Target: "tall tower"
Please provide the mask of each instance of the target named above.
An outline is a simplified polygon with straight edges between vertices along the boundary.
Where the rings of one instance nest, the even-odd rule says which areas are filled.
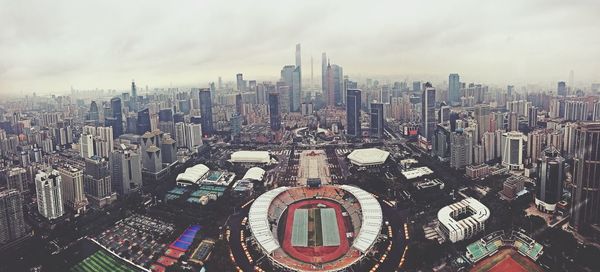
[[[324,51],[322,54],[322,69],[321,73],[322,79],[322,85],[321,83],[322,92],[324,96],[328,93],[327,90],[328,85],[327,80],[327,69],[328,65],[326,53]]]
[[[41,215],[50,220],[58,218],[64,214],[61,187],[61,177],[58,171],[54,170],[48,172],[41,171],[37,173],[35,179],[38,210]]]
[[[354,137],[357,137],[361,136],[360,109],[361,111],[361,90],[357,89],[351,89],[347,91],[347,95],[346,102],[347,100],[346,109],[347,124],[346,127],[347,135]]]
[[[432,87],[427,87],[422,93],[421,102],[422,104],[421,109],[422,113],[421,114],[421,135],[429,141],[431,141],[435,129],[436,123],[435,111],[436,101],[435,102],[436,89]]]
[[[111,169],[111,187],[118,195],[123,196],[135,191],[141,190],[142,184],[142,172],[141,159],[139,154],[130,150],[118,149],[113,152],[110,159]]]
[[[566,84],[564,81],[559,81],[557,85],[557,95],[560,96],[565,96],[567,95],[567,91]]]
[[[200,89],[199,93],[200,109],[202,120],[202,130],[204,134],[211,135],[214,133],[213,121],[212,104],[211,94],[210,89]]]
[[[456,106],[460,104],[460,96],[461,98],[460,91],[460,79],[458,74],[450,74],[449,77],[448,99],[450,105],[455,106]]]
[[[268,94],[268,100],[270,123],[271,130],[275,131],[279,131],[281,128],[280,105],[279,97],[279,93],[275,93],[273,92]]]
[[[598,224],[600,221],[600,128],[600,122],[591,122],[587,123],[578,123],[574,125],[575,151],[573,162],[573,182],[570,225],[578,231],[585,230],[592,224]]]
[[[515,131],[511,131],[503,134],[502,137],[502,165],[509,168],[511,170],[521,170],[524,168],[523,159],[523,148],[524,144],[523,133]]]
[[[370,112],[370,136],[372,137],[379,138],[383,138],[384,124],[384,105],[381,103],[371,103]]]
[[[542,152],[541,156],[537,161],[538,172],[536,179],[536,187],[535,204],[540,211],[547,212],[554,212],[556,205],[561,199],[565,174],[564,169],[565,163],[565,159],[560,155],[560,151],[554,147],[550,146]]]
[[[137,110],[137,89],[134,81],[132,81],[131,88],[130,107],[130,111],[136,112]]]

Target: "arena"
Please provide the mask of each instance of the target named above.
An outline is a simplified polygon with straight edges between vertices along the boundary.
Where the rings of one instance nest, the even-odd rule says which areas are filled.
[[[357,187],[345,185],[336,186],[328,185],[314,188],[308,187],[280,187],[265,193],[257,198],[249,209],[248,222],[252,237],[264,255],[268,258],[274,267],[284,270],[305,271],[340,271],[360,262],[364,256],[368,254],[379,239],[383,221],[383,216],[381,206],[375,197],[369,193]]]

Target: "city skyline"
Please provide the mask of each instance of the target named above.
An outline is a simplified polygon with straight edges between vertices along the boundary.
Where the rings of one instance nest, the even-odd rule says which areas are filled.
[[[483,82],[500,86],[511,85],[539,84],[549,88],[558,81],[570,81],[569,74],[572,69],[577,87],[586,87],[600,79],[600,63],[589,60],[600,59],[599,39],[592,34],[600,31],[600,23],[595,16],[600,4],[589,1],[564,2],[556,1],[512,1],[482,5],[474,1],[463,1],[459,4],[437,1],[426,3],[406,3],[384,2],[373,4],[350,2],[312,2],[290,9],[290,3],[267,1],[259,3],[236,3],[234,7],[227,3],[209,1],[200,3],[191,2],[170,6],[160,2],[145,3],[144,7],[134,3],[119,3],[118,10],[114,5],[99,3],[90,5],[67,1],[47,4],[21,1],[14,3],[2,1],[0,43],[0,94],[8,96],[35,93],[44,94],[60,94],[72,89],[125,89],[133,77],[140,86],[163,87],[204,87],[221,76],[225,82],[234,81],[236,73],[243,73],[247,78],[276,81],[282,65],[295,64],[293,53],[295,44],[301,43],[304,70],[303,89],[309,88],[309,58],[317,58],[324,51],[332,62],[343,66],[345,74],[357,79],[369,77],[385,80],[419,80],[442,84],[450,73],[458,73],[465,82]],[[347,20],[349,14],[355,14],[358,20]],[[321,70],[317,68],[315,72],[317,79]]]

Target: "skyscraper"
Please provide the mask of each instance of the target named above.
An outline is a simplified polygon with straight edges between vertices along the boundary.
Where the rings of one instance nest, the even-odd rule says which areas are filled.
[[[297,44],[296,46],[295,59],[295,63],[296,69],[294,70],[295,76],[295,85],[298,85],[296,86],[292,86],[294,90],[293,93],[293,102],[294,107],[292,107],[292,111],[296,112],[299,111],[300,105],[300,100],[302,89],[302,78],[301,51],[301,44]],[[297,95],[297,108],[296,105],[296,97]]]
[[[61,177],[58,171],[52,170],[47,172],[43,171],[38,172],[35,177],[38,212],[44,217],[50,220],[58,218],[64,214],[61,187]]]
[[[214,133],[213,120],[212,105],[212,101],[210,89],[202,89],[199,91],[200,109],[202,120],[202,130],[205,135],[211,135]]]
[[[370,112],[370,137],[380,138],[381,139],[383,138],[384,130],[384,105],[381,103],[371,103]]]
[[[110,171],[109,168],[109,164],[107,160],[97,156],[85,159],[84,184],[84,191],[90,204],[95,207],[103,207],[111,202],[112,192]]]
[[[596,224],[600,223],[600,123],[596,122],[590,122],[588,123],[578,123],[574,125],[575,151],[573,162],[573,179],[572,196],[570,225],[578,231],[586,231],[591,224]]]
[[[461,169],[471,164],[472,160],[472,141],[469,135],[460,131],[451,133],[450,137],[450,167],[457,169]]]
[[[61,190],[62,192],[63,204],[71,210],[78,214],[85,212],[88,202],[84,190],[84,186],[83,171],[71,166],[66,165],[58,168],[58,172],[60,173],[62,186]]]
[[[560,96],[565,96],[567,95],[567,91],[566,84],[564,81],[559,81],[557,85],[557,95]]]
[[[357,137],[361,136],[361,125],[360,121],[361,105],[361,90],[357,89],[351,89],[347,90],[347,94],[346,102],[347,100],[346,108],[347,126],[346,131],[347,135],[353,137]]]
[[[88,114],[88,120],[91,121],[96,124],[98,123],[100,119],[99,116],[99,112],[98,107],[95,101],[91,101],[90,108]]]
[[[7,189],[14,189],[21,193],[25,190],[27,190],[27,171],[23,168],[18,167],[14,168],[5,170],[0,173],[2,180],[6,182]]]
[[[130,103],[129,108],[130,106],[130,111],[135,112],[137,112],[137,89],[134,81],[132,81],[131,88],[131,92]]]
[[[119,97],[115,97],[111,99],[111,104],[112,116],[114,119],[114,123],[112,123],[113,131],[113,137],[116,138],[123,134],[123,126],[122,109],[122,105],[121,100]]]
[[[322,69],[321,73],[322,79],[321,88],[322,86],[322,91],[323,95],[326,95],[328,93],[327,86],[328,88],[327,75],[327,70],[328,64],[326,54],[324,51],[322,54]]]
[[[169,133],[169,134],[174,136],[174,127],[173,114],[173,110],[170,108],[160,109],[158,116],[159,118],[159,128],[162,132]]]
[[[270,123],[271,130],[275,131],[279,131],[281,128],[281,122],[280,109],[279,94],[277,93],[269,93],[268,96],[269,115]]]
[[[537,127],[538,108],[534,106],[533,106],[529,108],[528,119],[528,125],[530,128],[534,128]]]
[[[524,144],[523,137],[523,133],[514,131],[510,132],[502,134],[502,165],[512,170],[521,170],[524,168],[523,159],[523,148]]]
[[[138,112],[137,123],[137,133],[138,135],[142,135],[146,132],[151,131],[151,125],[149,109],[148,108],[144,108]]]
[[[236,76],[236,82],[237,90],[238,92],[242,92],[245,91],[245,82],[243,78],[243,74],[242,73],[238,73]]]
[[[111,189],[115,191],[120,196],[128,195],[132,192],[140,190],[142,186],[142,168],[139,154],[131,150],[125,149],[116,149],[111,155],[110,161],[111,167]]]
[[[461,101],[460,98],[461,98],[460,89],[460,79],[458,74],[450,74],[449,77],[448,99],[450,105],[455,106],[459,105]]]
[[[540,211],[547,212],[554,212],[556,205],[561,199],[563,191],[563,186],[565,175],[565,159],[560,155],[560,151],[554,147],[550,146],[542,152],[541,156],[537,161],[536,193],[535,198],[535,204]]]
[[[27,231],[23,213],[22,196],[17,190],[11,189],[8,189],[0,191],[0,244],[5,244],[16,239],[23,237]]]
[[[436,103],[435,98],[436,92],[435,88],[429,87],[422,92],[421,101],[421,135],[431,142],[436,123],[435,110]]]

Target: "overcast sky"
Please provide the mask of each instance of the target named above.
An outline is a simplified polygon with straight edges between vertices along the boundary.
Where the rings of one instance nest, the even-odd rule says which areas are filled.
[[[450,1],[331,1],[321,0],[285,1],[281,0],[263,1],[52,1],[0,0],[0,95],[34,91],[62,93],[72,87],[79,89],[127,89],[132,78],[142,85],[154,87],[181,86],[204,86],[222,76],[224,81],[234,80],[236,73],[242,72],[247,79],[276,80],[283,65],[294,63],[295,43],[302,43],[303,71],[305,86],[310,81],[310,56],[314,57],[315,82],[320,82],[320,58],[323,51],[351,77],[380,76],[393,76],[399,79],[443,80],[449,73],[458,72],[464,81],[497,84],[549,83],[568,79],[569,70],[574,70],[577,83],[600,82],[600,1],[528,0],[484,1],[480,0]]]

